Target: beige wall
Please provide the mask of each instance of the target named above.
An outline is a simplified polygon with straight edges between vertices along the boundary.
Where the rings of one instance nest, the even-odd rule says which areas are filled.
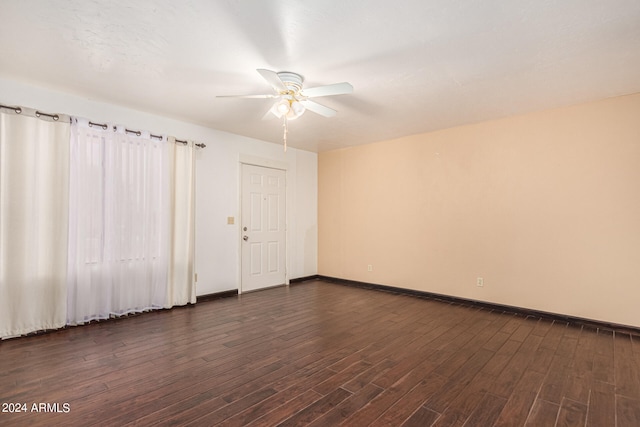
[[[334,277],[407,288],[640,327],[640,93],[587,104],[476,124],[319,154],[319,213],[319,274]],[[476,287],[476,277],[484,277],[484,287]]]

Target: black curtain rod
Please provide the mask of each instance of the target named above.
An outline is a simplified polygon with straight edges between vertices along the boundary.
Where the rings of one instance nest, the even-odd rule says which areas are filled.
[[[55,121],[59,120],[60,116],[57,114],[50,114],[46,113],[36,110],[35,113],[36,117],[46,116],[47,117],[51,118]],[[0,104],[0,108],[8,109],[12,110],[17,114],[21,114],[22,112],[22,107],[7,106]]]
[[[46,116],[56,121],[61,117],[57,114],[50,114],[42,112],[36,110],[35,113],[36,117]],[[8,106],[0,104],[0,109],[2,108],[12,110],[17,114],[22,114],[22,107]],[[108,125],[106,124],[98,123],[89,121],[89,126],[97,126],[102,127],[103,130],[108,130]],[[141,136],[141,131],[137,130],[132,130],[125,128],[125,132],[134,134],[137,136]],[[175,139],[175,142],[180,144],[187,145],[189,141],[183,140]],[[206,148],[206,145],[203,143],[195,143],[194,146],[201,148]],[[150,138],[162,139],[161,135],[150,134]],[[114,131],[117,129],[114,125]]]
[[[90,127],[95,126],[103,127],[102,128],[103,130],[107,130],[108,126],[107,124],[102,124],[96,123],[89,121],[89,123],[88,123]]]
[[[36,110],[35,114],[37,118],[38,117],[44,116],[52,118],[54,121],[58,121],[59,119],[59,115],[57,114],[50,114],[41,112]]]
[[[96,123],[89,121],[89,126],[98,126],[103,128],[103,130],[107,130],[108,126],[107,124]],[[141,131],[137,130],[132,130],[125,128],[125,132],[134,134],[137,136],[141,136]],[[187,145],[189,141],[183,140],[175,139],[175,142],[180,144]],[[206,148],[206,145],[203,143],[196,143],[194,145],[200,148]],[[150,134],[150,138],[162,139],[161,135]],[[118,129],[114,125],[113,130],[115,131]]]
[[[19,107],[7,106],[0,104],[0,108],[2,108],[12,110],[17,114],[21,114],[22,113],[22,109]]]

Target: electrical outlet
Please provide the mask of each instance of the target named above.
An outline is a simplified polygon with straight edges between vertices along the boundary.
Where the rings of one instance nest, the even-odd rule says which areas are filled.
[[[484,282],[482,277],[477,277],[477,281],[476,283],[478,287],[482,287],[484,286]]]
[[[372,271],[373,271],[372,265],[369,264],[367,267],[367,271],[371,272]]]

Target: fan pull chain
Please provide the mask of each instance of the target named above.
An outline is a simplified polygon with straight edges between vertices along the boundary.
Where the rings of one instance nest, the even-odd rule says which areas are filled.
[[[284,146],[284,152],[288,151],[287,150],[287,135],[288,131],[287,118],[285,114],[284,116],[283,126],[284,130],[283,138]]]

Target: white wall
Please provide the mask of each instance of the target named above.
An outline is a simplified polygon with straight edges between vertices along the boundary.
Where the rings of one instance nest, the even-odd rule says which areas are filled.
[[[196,250],[197,294],[202,295],[240,288],[240,235],[239,231],[240,207],[239,197],[240,183],[240,158],[252,157],[265,163],[274,162],[287,167],[288,276],[290,279],[317,274],[317,154],[290,148],[284,154],[282,146],[236,135],[115,105],[100,102],[65,93],[0,78],[0,104],[24,106],[52,113],[62,113],[84,117],[99,122],[109,122],[122,124],[132,129],[141,129],[205,143],[208,147],[197,151],[196,198]],[[236,218],[235,225],[227,225],[227,219],[230,215]]]

